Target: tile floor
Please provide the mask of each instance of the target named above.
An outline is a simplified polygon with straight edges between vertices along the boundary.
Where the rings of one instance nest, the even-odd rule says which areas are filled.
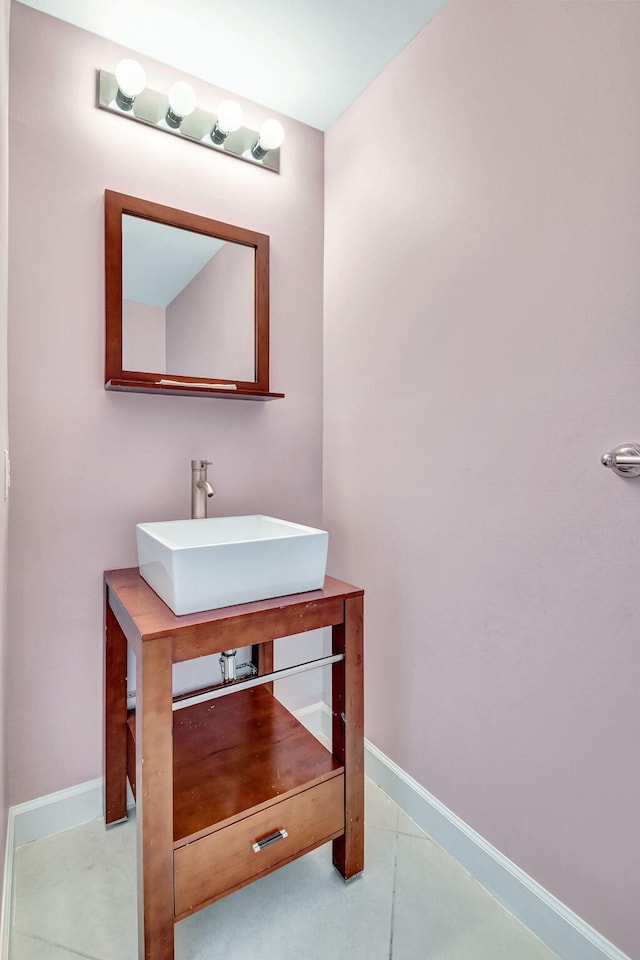
[[[176,960],[343,960],[557,960],[553,954],[490,897],[466,872],[411,822],[385,794],[367,780],[367,838],[365,874],[345,885],[331,864],[331,848],[329,844],[175,925]],[[131,821],[107,831],[99,820],[19,848],[15,855],[14,908],[9,960],[137,960],[135,824]]]

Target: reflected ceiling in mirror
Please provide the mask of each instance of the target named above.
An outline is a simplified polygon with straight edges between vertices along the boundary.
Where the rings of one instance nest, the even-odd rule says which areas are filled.
[[[105,203],[107,340],[105,385],[107,389],[194,395],[236,396],[248,399],[268,399],[281,395],[269,393],[268,236],[106,190]]]

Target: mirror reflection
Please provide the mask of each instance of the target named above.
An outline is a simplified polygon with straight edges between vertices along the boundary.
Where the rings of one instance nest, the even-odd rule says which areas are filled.
[[[122,369],[178,376],[246,381],[255,381],[255,248],[246,245],[123,213],[122,218]]]

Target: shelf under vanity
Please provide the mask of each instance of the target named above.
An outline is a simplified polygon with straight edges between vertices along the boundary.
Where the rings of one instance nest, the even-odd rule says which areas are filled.
[[[252,880],[343,833],[344,820],[344,767],[267,691],[258,686],[221,699],[205,702],[174,713],[173,740],[173,829],[175,918],[183,917]],[[128,722],[128,775],[135,796],[135,711],[130,711]],[[252,844],[273,836],[277,839],[255,852]]]

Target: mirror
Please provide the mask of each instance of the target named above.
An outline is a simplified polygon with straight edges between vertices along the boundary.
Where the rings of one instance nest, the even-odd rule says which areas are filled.
[[[254,266],[255,254],[251,247],[124,214],[122,218],[122,353],[124,370],[210,378],[249,382],[255,380],[254,304],[255,300]]]
[[[283,395],[269,393],[269,318],[268,314],[269,238],[263,234],[110,191],[105,191],[106,333],[106,389],[196,396],[210,395],[264,400]]]

